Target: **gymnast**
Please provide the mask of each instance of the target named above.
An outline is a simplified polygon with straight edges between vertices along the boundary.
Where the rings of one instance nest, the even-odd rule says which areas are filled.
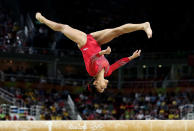
[[[57,23],[47,19],[38,12],[37,14],[36,12],[36,19],[40,22],[46,25],[52,29],[52,30],[61,32],[62,33],[71,40],[76,43],[78,47],[81,51],[84,59],[85,65],[87,71],[90,76],[94,77],[94,80],[92,84],[95,86],[98,92],[102,93],[107,86],[109,81],[103,77],[107,77],[111,75],[113,71],[124,65],[130,61],[140,56],[141,50],[136,50],[130,57],[126,57],[121,59],[114,63],[115,64],[109,65],[109,63],[107,59],[106,59],[104,55],[106,54],[110,54],[111,53],[111,49],[109,46],[106,50],[101,50],[101,45],[105,44],[109,42],[120,35],[140,30],[142,30],[146,32],[148,38],[152,38],[152,30],[149,22],[147,22],[139,24],[125,24],[121,26],[114,28],[107,29],[87,34],[79,30],[73,28],[68,25],[64,24]]]

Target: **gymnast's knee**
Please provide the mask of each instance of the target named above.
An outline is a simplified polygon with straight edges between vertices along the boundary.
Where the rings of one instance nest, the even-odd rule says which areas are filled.
[[[59,24],[55,25],[55,31],[58,31],[63,33],[66,29],[67,27],[68,29],[69,25],[63,24]]]

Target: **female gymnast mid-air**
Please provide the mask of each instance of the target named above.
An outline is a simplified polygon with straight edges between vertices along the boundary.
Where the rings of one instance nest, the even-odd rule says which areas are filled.
[[[52,29],[52,30],[61,32],[62,33],[71,40],[76,43],[78,47],[81,51],[83,56],[86,68],[87,71],[90,76],[94,77],[94,82],[92,83],[96,88],[98,92],[102,93],[107,86],[108,84],[108,80],[103,77],[109,77],[112,73],[114,71],[120,67],[124,65],[130,61],[140,56],[141,50],[136,50],[130,57],[126,57],[121,59],[114,63],[115,64],[109,65],[109,64],[108,60],[104,57],[105,54],[109,54],[111,53],[111,49],[109,46],[106,50],[101,50],[101,45],[105,44],[109,42],[120,35],[140,30],[142,30],[146,32],[148,38],[152,38],[152,30],[149,22],[147,22],[139,24],[125,24],[121,26],[115,28],[107,29],[87,34],[79,30],[73,28],[68,25],[64,24],[57,23],[47,19],[39,13],[36,13],[36,19],[40,22],[46,25]]]

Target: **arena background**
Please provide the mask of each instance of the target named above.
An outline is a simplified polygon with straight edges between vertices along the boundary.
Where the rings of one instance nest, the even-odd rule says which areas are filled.
[[[194,67],[193,31],[194,27],[193,2],[189,1],[178,1],[174,2],[164,1],[145,1],[119,0],[76,0],[72,1],[52,0],[0,0],[0,80],[0,120],[77,120],[77,119],[90,120],[171,120],[194,119],[194,99],[193,95],[194,79]],[[120,58],[131,55],[134,50],[138,49],[142,49],[142,54],[140,58],[131,62],[117,71],[109,78],[110,84],[107,90],[102,94],[90,94],[86,90],[90,78],[86,71],[81,53],[75,44],[60,33],[55,32],[35,20],[35,13],[38,11],[51,20],[70,25],[73,27],[88,33],[108,28],[116,27],[126,23],[138,23],[150,21],[153,32],[153,38],[148,40],[144,32],[140,31],[118,37],[108,44],[112,49],[111,55],[107,57],[111,64]],[[107,45],[101,47],[105,49]]]

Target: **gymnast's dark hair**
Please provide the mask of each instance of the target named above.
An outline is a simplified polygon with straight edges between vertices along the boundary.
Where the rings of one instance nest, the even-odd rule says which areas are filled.
[[[94,94],[99,93],[96,88],[94,84],[93,86],[93,82],[95,81],[95,78],[91,78],[93,79],[90,79],[86,86],[87,86],[86,89],[87,92],[90,93]]]

